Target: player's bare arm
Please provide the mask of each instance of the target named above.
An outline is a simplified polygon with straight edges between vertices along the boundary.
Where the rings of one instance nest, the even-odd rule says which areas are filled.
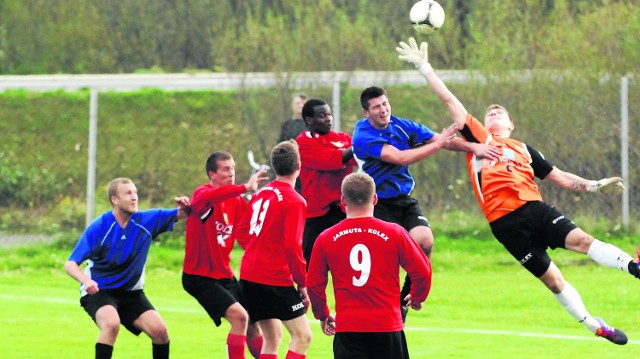
[[[462,129],[466,120],[467,111],[462,104],[435,73],[428,59],[428,43],[422,42],[419,48],[415,39],[411,37],[407,43],[401,41],[396,49],[399,54],[399,59],[413,64],[425,78],[440,100],[446,107],[452,120]]]
[[[457,125],[454,124],[445,129],[439,134],[435,134],[433,138],[425,145],[407,150],[400,150],[393,146],[388,144],[384,144],[381,154],[381,160],[398,165],[408,165],[419,161],[428,157],[437,152],[447,144],[447,141],[453,140],[458,129]]]
[[[498,160],[501,154],[500,150],[496,146],[478,143],[469,142],[457,137],[448,142],[445,144],[445,148],[449,150],[463,152],[473,153],[476,157],[484,159],[493,160]]]
[[[67,274],[76,280],[83,285],[86,292],[91,295],[96,293],[99,291],[98,284],[84,273],[80,267],[76,262],[70,260],[65,263],[64,268]]]
[[[563,171],[556,167],[555,166],[545,179],[547,179],[559,187],[577,192],[595,192],[600,191],[608,194],[621,193],[625,191],[625,188],[622,182],[622,179],[618,177],[604,178],[600,180],[589,180],[569,172]]]
[[[269,179],[265,174],[268,170],[264,168],[261,168],[252,175],[247,183],[245,183],[245,187],[247,191],[256,191],[260,183],[265,181]]]

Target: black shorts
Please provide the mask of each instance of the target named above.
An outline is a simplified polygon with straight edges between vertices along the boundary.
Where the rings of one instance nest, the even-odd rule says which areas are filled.
[[[425,226],[430,227],[429,221],[427,219],[423,214],[420,208],[417,200],[408,196],[399,196],[401,197],[387,198],[380,198],[374,208],[374,217],[385,221],[395,223],[400,225],[409,232],[412,229],[418,226]]]
[[[272,286],[252,282],[240,279],[240,284],[247,301],[247,306],[245,307],[249,313],[251,323],[267,319],[278,319],[284,321],[290,320],[306,314],[306,308],[300,296],[300,293],[292,286]]]
[[[183,273],[182,278],[182,284],[185,291],[194,297],[206,311],[217,327],[221,325],[221,320],[226,314],[227,309],[232,305],[237,302],[244,304],[244,298],[239,284],[236,278],[222,279],[215,279],[202,276]]]
[[[325,230],[335,225],[346,218],[346,215],[338,205],[331,205],[328,212],[322,216],[306,219],[305,223],[302,248],[303,246],[303,253],[308,265],[310,260],[313,246],[318,236]]]
[[[91,295],[87,294],[80,299],[80,303],[86,312],[90,315],[94,322],[96,321],[96,313],[102,306],[111,305],[116,309],[119,316],[121,324],[128,330],[135,335],[139,335],[142,330],[134,326],[133,322],[139,318],[143,313],[149,310],[155,310],[147,298],[142,290],[127,291],[117,290],[111,290],[105,289],[99,291],[95,294]]]
[[[403,331],[397,332],[340,332],[336,333],[333,343],[334,359],[409,359],[409,354],[405,335]]]
[[[577,227],[570,218],[564,215],[554,207],[544,202],[537,201],[527,203],[513,212],[490,223],[491,230],[496,238],[511,254],[517,260],[536,277],[542,276],[549,268],[551,260],[546,252],[547,248],[565,248],[565,241],[568,234]]]

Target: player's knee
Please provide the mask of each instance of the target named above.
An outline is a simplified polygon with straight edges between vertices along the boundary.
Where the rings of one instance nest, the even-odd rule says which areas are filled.
[[[147,335],[151,338],[153,343],[160,344],[164,344],[169,342],[169,336],[167,328],[164,324],[151,325],[147,330]]]
[[[313,335],[311,331],[311,330],[307,331],[301,331],[296,337],[296,342],[297,340],[299,346],[304,348],[308,348],[310,345]]]
[[[225,318],[229,321],[232,326],[242,328],[242,330],[246,330],[249,322],[249,318],[248,314],[244,308],[240,304],[236,303],[229,307],[229,308],[225,314]]]
[[[115,339],[117,336],[119,332],[120,326],[120,320],[117,318],[109,318],[109,319],[102,321],[100,325],[101,334],[109,338]]]

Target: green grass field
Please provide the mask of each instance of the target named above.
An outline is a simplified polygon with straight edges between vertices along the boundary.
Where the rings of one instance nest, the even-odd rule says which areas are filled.
[[[549,252],[567,279],[576,287],[593,316],[602,316],[609,324],[625,329],[630,339],[626,346],[617,346],[594,336],[565,312],[541,283],[517,265],[494,240],[437,240],[433,258],[434,275],[432,291],[422,311],[409,313],[406,329],[411,358],[640,358],[640,335],[638,311],[640,282],[627,274],[593,264],[587,257],[561,250]],[[78,286],[62,269],[69,251],[52,245],[42,245],[24,249],[1,249],[0,254],[4,259],[0,267],[0,345],[2,358],[93,358],[93,347],[99,331],[78,304]],[[146,293],[167,322],[171,338],[171,354],[173,358],[225,358],[225,340],[229,327],[226,323],[217,329],[196,301],[181,288],[179,263],[182,257],[182,249],[155,245],[151,250],[147,274]],[[151,341],[143,334],[136,338],[122,327],[114,352],[114,358],[151,358]],[[332,338],[322,334],[316,320],[309,314],[314,335],[308,358],[332,358]],[[627,242],[617,242],[619,246],[631,253],[634,245]],[[289,339],[285,333],[281,354],[282,359]]]

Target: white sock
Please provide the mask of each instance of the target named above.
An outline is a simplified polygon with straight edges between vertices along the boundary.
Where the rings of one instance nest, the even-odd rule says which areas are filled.
[[[617,269],[627,272],[629,272],[628,267],[629,262],[633,260],[633,258],[615,246],[611,244],[600,241],[595,238],[586,254],[597,263],[606,267]]]
[[[558,294],[553,293],[557,301],[564,307],[567,312],[591,331],[595,333],[598,328],[600,328],[598,321],[591,316],[584,305],[580,296],[576,289],[569,283],[565,281],[563,291]]]

